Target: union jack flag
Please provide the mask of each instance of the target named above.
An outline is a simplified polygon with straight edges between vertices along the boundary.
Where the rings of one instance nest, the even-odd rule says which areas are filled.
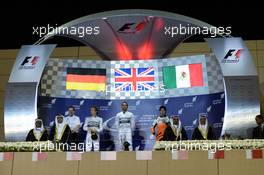
[[[115,69],[115,91],[147,91],[155,89],[154,70],[153,66],[148,68],[123,68]]]

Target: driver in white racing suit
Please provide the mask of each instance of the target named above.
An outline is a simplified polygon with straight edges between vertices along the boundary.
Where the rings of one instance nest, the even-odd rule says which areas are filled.
[[[135,123],[134,117],[133,113],[127,111],[128,109],[128,104],[127,102],[123,102],[122,101],[121,106],[122,111],[116,114],[115,122],[118,132],[118,140],[119,138],[118,150],[132,151],[132,134],[134,129]]]

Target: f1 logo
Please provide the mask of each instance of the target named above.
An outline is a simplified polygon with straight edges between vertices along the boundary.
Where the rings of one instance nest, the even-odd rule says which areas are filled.
[[[242,49],[232,49],[228,50],[228,51],[225,56],[224,59],[228,59],[226,58],[233,56],[237,59],[239,59],[241,55],[241,52],[244,50]]]
[[[30,56],[26,56],[21,65],[21,66],[28,65],[33,66],[37,64],[39,57],[37,56],[32,56],[34,57]]]
[[[144,21],[137,24],[135,23],[127,23],[122,26],[118,31],[118,32],[123,33],[135,33],[139,32],[144,29],[147,23],[147,22]]]
[[[145,19],[145,20],[138,23],[126,23],[120,28],[118,30],[119,33],[127,33],[125,34],[133,33],[131,34],[137,33],[141,31],[146,27],[149,22],[151,18],[147,18],[149,19]]]
[[[131,30],[131,26],[135,24],[136,23],[127,23],[123,25],[118,31],[119,32],[124,32],[130,30]]]

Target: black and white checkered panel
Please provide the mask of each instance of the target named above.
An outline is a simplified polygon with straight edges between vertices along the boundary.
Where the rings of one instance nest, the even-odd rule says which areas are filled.
[[[217,59],[216,58],[214,55],[210,55],[212,56],[206,57],[206,58],[207,78],[208,76],[209,93],[213,93],[222,92],[224,91],[224,82],[222,71]]]
[[[141,60],[119,61],[105,61],[87,60],[65,59],[55,59],[57,58],[50,59],[45,69],[41,82],[41,96],[47,96],[69,98],[99,99],[140,99],[163,98],[171,97],[195,95],[222,92],[224,91],[222,73],[219,65],[216,59],[212,56],[207,57],[204,55],[196,55],[194,56],[190,56],[157,60]],[[154,91],[119,92],[115,92],[114,83],[115,78],[114,73],[114,68],[143,68],[150,67],[154,67],[156,88]],[[191,64],[194,63],[203,63],[203,74],[205,86],[201,87],[183,88],[168,89],[164,90],[162,72],[162,67],[166,66]],[[107,84],[106,92],[76,90],[66,90],[66,81],[67,67],[80,68],[106,68]]]

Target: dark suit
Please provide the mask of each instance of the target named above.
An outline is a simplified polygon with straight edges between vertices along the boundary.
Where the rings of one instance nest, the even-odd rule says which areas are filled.
[[[252,135],[252,139],[264,139],[264,128],[263,130],[261,126],[258,126],[254,128],[253,131]]]
[[[176,136],[174,132],[173,131],[173,130],[170,125],[168,125],[165,131],[164,135],[162,139],[164,141],[180,141],[180,137],[176,138]],[[188,138],[185,130],[184,127],[182,127],[181,132],[181,140],[188,140]]]
[[[192,140],[205,140],[202,135],[197,126],[194,130],[194,131],[192,135]],[[207,140],[214,140],[215,138],[214,132],[212,128],[213,127],[208,126],[210,127],[208,127]]]
[[[31,129],[28,134],[26,138],[26,141],[32,141],[30,142],[39,141],[47,141],[48,140],[48,136],[47,131],[45,128],[40,139],[38,141],[34,134],[34,129]]]
[[[181,134],[182,134],[181,139],[184,140],[188,140],[188,137],[185,129],[183,128],[185,127],[182,127]],[[177,140],[178,142],[180,139],[180,137],[178,137]]]
[[[69,126],[67,124],[63,134],[62,135],[61,139],[58,141],[61,143],[70,143],[71,139],[71,131]],[[54,141],[55,140],[55,136],[56,130],[55,132],[56,128],[56,125],[53,125],[51,129],[51,131],[49,139],[50,141]]]

